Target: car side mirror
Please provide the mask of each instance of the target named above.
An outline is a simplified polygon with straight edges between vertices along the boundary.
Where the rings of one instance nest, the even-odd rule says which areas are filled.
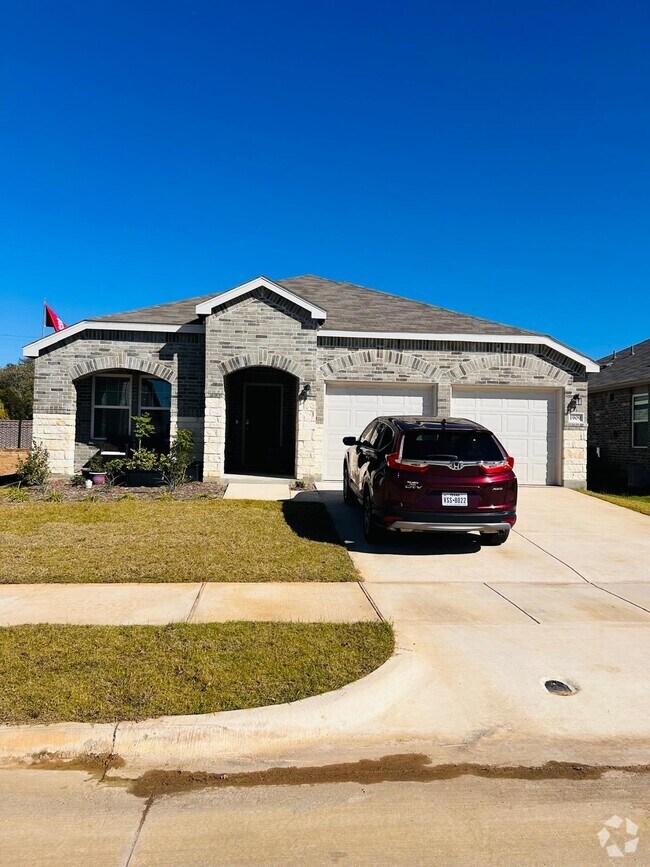
[[[356,437],[352,436],[347,436],[343,438],[343,444],[347,446],[354,446],[358,444],[358,441]]]

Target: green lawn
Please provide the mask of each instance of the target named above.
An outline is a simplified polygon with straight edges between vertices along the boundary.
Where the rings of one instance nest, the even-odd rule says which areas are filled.
[[[385,623],[321,624],[230,622],[221,624],[173,624],[165,626],[75,626],[31,625],[0,628],[0,723],[49,723],[61,721],[115,722],[167,715],[199,714],[289,702],[339,688],[368,674],[384,662],[393,652],[393,629]]]
[[[344,547],[340,543],[325,507],[321,503],[267,502],[249,500],[141,501],[126,500],[113,502],[50,503],[44,502],[0,504],[0,583],[65,582],[184,582],[217,581],[249,582],[268,581],[343,581],[360,580]]]
[[[598,493],[590,491],[583,491],[588,495],[650,516],[650,495],[617,495]]]

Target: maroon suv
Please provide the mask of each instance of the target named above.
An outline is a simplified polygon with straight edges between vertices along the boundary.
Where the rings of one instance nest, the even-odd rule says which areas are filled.
[[[514,462],[494,434],[476,422],[455,418],[448,419],[413,417],[378,417],[370,423],[359,438],[345,437],[343,441],[348,448],[343,467],[343,491],[346,504],[362,502],[364,531],[368,541],[379,541],[385,531],[464,532],[479,531],[483,545],[499,545],[505,542],[516,520],[517,482],[513,469]]]

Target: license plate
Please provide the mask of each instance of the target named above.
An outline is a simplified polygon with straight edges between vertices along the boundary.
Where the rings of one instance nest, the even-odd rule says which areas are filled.
[[[465,493],[442,493],[442,506],[459,507],[466,507],[468,504],[468,495]]]

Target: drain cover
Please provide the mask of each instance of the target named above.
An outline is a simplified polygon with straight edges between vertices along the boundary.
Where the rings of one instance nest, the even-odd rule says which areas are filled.
[[[561,681],[552,679],[545,681],[544,685],[548,692],[554,695],[563,696],[571,696],[575,691],[572,687]]]

